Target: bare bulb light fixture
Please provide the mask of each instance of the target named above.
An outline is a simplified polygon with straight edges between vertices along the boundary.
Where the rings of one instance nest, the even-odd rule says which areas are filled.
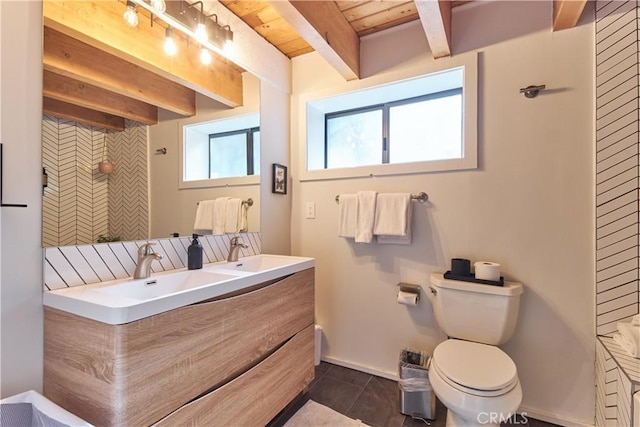
[[[209,51],[206,47],[201,47],[200,59],[203,65],[208,65],[211,63],[212,59],[211,55]]]
[[[126,9],[123,15],[123,18],[128,25],[135,28],[138,24],[138,17],[135,3],[129,0],[128,0],[126,5]]]
[[[207,34],[206,24],[203,22],[199,22],[197,25],[195,33],[196,39],[200,42],[206,42],[208,39],[208,32]]]
[[[157,13],[164,13],[166,10],[166,4],[165,0],[150,0],[150,2],[151,6],[155,9]]]
[[[164,43],[163,48],[166,54],[170,56],[174,56],[177,52],[177,46],[173,37],[173,30],[171,27],[167,27],[165,31],[165,39]]]

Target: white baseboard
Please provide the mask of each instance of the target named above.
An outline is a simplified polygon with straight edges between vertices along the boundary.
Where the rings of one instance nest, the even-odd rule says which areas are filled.
[[[563,417],[561,418],[556,415],[524,406],[521,406],[518,411],[520,413],[525,413],[527,417],[563,426],[580,427],[593,427],[594,424],[581,421],[570,418]],[[329,363],[363,372],[396,381],[398,380],[398,372],[388,372],[365,366],[359,364],[338,359],[324,355],[321,360]]]

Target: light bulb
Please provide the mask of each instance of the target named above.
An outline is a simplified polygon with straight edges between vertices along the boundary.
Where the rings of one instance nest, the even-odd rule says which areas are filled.
[[[174,56],[177,52],[177,46],[173,37],[173,31],[171,27],[167,27],[165,32],[166,36],[163,48],[164,48],[165,53],[170,56]]]
[[[196,39],[201,42],[204,42],[208,40],[208,35],[207,31],[206,26],[204,23],[201,22],[197,24],[197,26],[195,34]]]
[[[201,48],[200,59],[203,65],[208,65],[211,63],[212,59],[211,55],[209,51],[209,50],[204,47]]]
[[[166,4],[165,0],[151,0],[150,3],[153,8],[159,13],[164,13],[166,10]]]
[[[136,9],[136,4],[131,1],[127,1],[126,9],[123,15],[123,17],[125,21],[129,26],[134,27],[138,25],[138,17]]]

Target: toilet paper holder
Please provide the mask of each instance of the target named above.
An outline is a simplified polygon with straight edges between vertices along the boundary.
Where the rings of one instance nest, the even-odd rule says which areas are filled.
[[[416,302],[420,300],[420,295],[421,287],[418,285],[401,282],[396,286],[398,286],[400,291],[410,293],[412,293],[417,295]]]

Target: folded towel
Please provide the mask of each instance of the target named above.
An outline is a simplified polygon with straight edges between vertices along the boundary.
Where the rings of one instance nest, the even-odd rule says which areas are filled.
[[[408,208],[406,212],[406,231],[404,236],[388,235],[377,235],[377,242],[381,244],[391,244],[410,245],[412,242],[412,204],[409,202]],[[375,226],[374,228],[374,235],[375,233]]]
[[[338,220],[338,236],[346,238],[355,238],[357,207],[357,196],[354,194],[341,194],[339,197]]]
[[[360,243],[371,243],[373,236],[373,228],[375,217],[377,192],[373,191],[359,191],[357,194],[357,210],[356,219],[355,242]]]
[[[386,193],[377,195],[374,231],[372,232],[376,235],[397,236],[406,237],[409,231],[410,221],[408,221],[411,210],[411,194],[407,193]]]
[[[227,201],[230,197],[221,197],[216,199],[215,199],[212,222],[213,224],[212,230],[212,234],[225,234],[226,208]]]
[[[203,200],[205,201],[200,201],[197,207],[194,225],[194,230],[212,230],[213,226],[213,212],[215,201],[213,200]]]
[[[635,326],[640,326],[640,314],[637,314],[633,316],[630,323]]]
[[[617,325],[618,332],[614,334],[614,339],[632,356],[636,358],[640,358],[640,326],[635,326],[629,323],[619,322]]]
[[[239,221],[241,214],[242,199],[238,198],[230,198],[226,200],[225,227],[225,233],[236,233],[240,231],[240,225]]]

